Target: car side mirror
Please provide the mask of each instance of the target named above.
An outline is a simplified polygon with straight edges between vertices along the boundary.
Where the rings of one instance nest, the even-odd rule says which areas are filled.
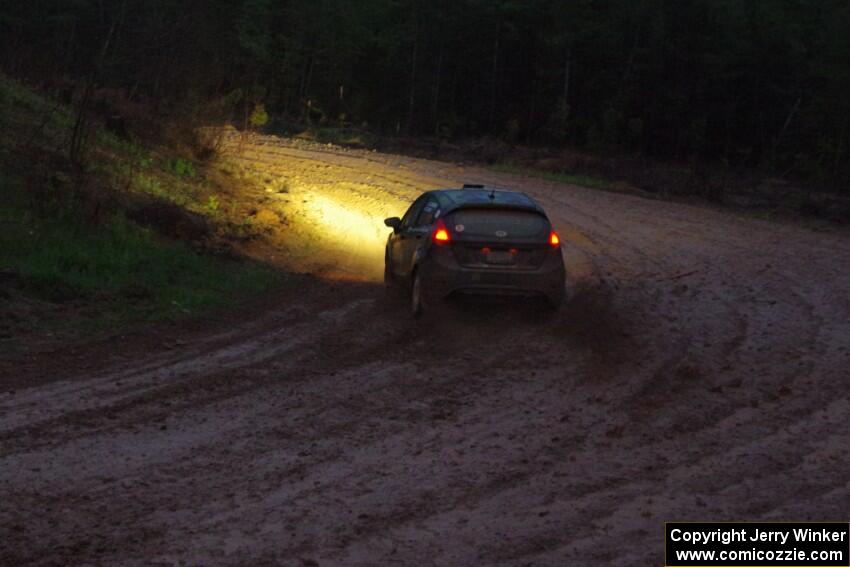
[[[392,228],[394,232],[398,233],[398,230],[401,225],[401,219],[397,217],[392,217],[384,220],[384,224],[388,227]]]

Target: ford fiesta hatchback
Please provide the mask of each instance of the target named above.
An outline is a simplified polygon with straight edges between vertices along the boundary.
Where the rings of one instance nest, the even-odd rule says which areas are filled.
[[[455,293],[542,296],[555,308],[559,307],[565,296],[565,270],[559,239],[542,208],[524,193],[491,190],[479,185],[464,185],[464,189],[448,189],[428,191],[415,200],[402,218],[387,218],[384,223],[393,230],[387,241],[385,255],[385,285],[402,286],[410,292],[410,307],[414,316],[419,316],[429,304]]]

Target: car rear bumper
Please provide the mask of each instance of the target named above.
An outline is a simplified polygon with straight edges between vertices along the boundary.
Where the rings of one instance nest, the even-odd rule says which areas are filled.
[[[550,254],[539,269],[528,270],[494,267],[471,268],[462,266],[454,259],[449,250],[442,250],[431,255],[421,268],[428,296],[433,299],[443,298],[454,293],[484,294],[491,295],[541,295],[555,303],[560,303],[565,293],[565,269],[561,253]]]

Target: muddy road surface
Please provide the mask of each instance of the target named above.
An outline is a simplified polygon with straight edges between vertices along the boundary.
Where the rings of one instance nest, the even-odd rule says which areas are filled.
[[[52,365],[34,386],[13,375],[0,395],[0,564],[206,565],[660,565],[663,520],[847,520],[850,498],[850,239],[846,233],[757,220],[705,208],[569,186],[460,166],[363,152],[309,149],[271,138],[257,138],[237,158],[268,180],[269,190],[250,196],[280,219],[266,253],[284,265],[306,273],[263,308],[192,333],[168,346],[120,358],[104,356],[123,345],[103,345],[86,364]],[[385,298],[378,279],[386,230],[380,220],[399,213],[421,189],[476,181],[524,190],[542,202],[563,238],[571,299],[554,317],[530,303],[457,302],[421,325],[408,320],[403,306]]]

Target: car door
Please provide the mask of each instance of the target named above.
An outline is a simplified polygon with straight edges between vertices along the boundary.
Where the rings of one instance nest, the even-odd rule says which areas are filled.
[[[409,274],[408,270],[410,266],[409,259],[405,257],[409,252],[410,234],[410,230],[428,198],[428,195],[422,195],[413,203],[403,217],[401,223],[397,232],[392,235],[390,240],[391,246],[390,250],[393,272],[396,276],[405,277]]]
[[[422,207],[419,209],[410,226],[406,231],[404,240],[402,246],[403,269],[405,274],[410,274],[416,262],[417,255],[421,249],[428,244],[428,240],[434,220],[439,213],[439,205],[436,199],[432,196],[428,196],[424,201]]]

